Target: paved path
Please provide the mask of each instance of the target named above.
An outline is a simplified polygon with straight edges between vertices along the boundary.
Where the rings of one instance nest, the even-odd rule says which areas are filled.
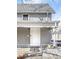
[[[42,56],[35,56],[33,57],[29,57],[24,59],[42,59]]]
[[[26,59],[62,59],[60,57],[54,56],[48,54],[47,56],[37,56],[25,58]]]

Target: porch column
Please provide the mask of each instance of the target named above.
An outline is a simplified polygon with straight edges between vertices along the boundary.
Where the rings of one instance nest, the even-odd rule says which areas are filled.
[[[40,46],[40,28],[36,27],[38,28],[34,27],[32,28],[30,28],[30,36],[31,34],[30,39],[30,46]]]

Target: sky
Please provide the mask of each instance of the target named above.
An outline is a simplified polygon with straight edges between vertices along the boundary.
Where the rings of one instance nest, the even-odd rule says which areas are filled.
[[[56,13],[55,15],[52,15],[52,20],[60,20],[61,16],[60,18],[61,14],[61,0],[17,0],[17,3],[33,3],[31,4],[36,3],[48,3],[51,7],[52,8],[53,8]]]

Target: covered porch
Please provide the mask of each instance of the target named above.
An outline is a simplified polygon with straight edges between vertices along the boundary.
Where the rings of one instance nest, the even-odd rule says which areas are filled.
[[[52,35],[50,31],[50,30],[49,26],[48,28],[46,27],[41,28],[43,27],[17,27],[17,46],[18,48],[22,48],[35,47],[39,47],[44,46],[50,43],[51,38],[52,40]]]

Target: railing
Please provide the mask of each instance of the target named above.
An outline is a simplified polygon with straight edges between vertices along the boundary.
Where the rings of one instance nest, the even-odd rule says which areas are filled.
[[[20,21],[23,22],[51,22],[51,19],[49,18],[43,18],[35,17],[31,17],[27,19],[22,20],[24,19],[22,18],[17,18],[17,21],[20,22]]]

